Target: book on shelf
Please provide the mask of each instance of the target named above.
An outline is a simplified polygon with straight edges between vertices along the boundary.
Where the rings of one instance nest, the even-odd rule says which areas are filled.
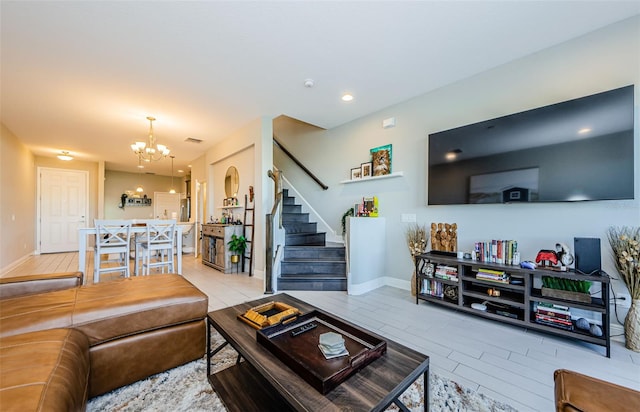
[[[514,264],[514,257],[517,252],[517,241],[513,240],[494,240],[484,242],[476,242],[474,245],[474,253],[473,257],[476,261],[510,265]]]
[[[564,313],[555,312],[544,308],[539,308],[536,310],[536,314],[539,314],[547,316],[557,317],[557,318],[570,320],[572,315],[568,312]]]
[[[489,270],[481,268],[476,272],[476,279],[487,281],[496,282],[506,284],[508,284],[510,279],[509,275],[504,272],[500,271]]]
[[[423,279],[420,291],[421,294],[441,298],[444,296],[444,287],[442,283],[435,280]]]
[[[537,307],[542,307],[550,309],[550,310],[563,311],[569,312],[570,308],[569,306],[552,303],[544,302],[537,302]]]
[[[570,319],[563,319],[553,316],[549,316],[538,313],[536,313],[535,318],[543,321],[555,323],[563,325],[572,325],[572,323]]]
[[[536,318],[535,321],[537,323],[562,329],[570,331],[573,331],[573,325],[568,325],[550,321],[545,320]]]
[[[455,267],[444,265],[438,265],[435,270],[434,276],[437,278],[455,281],[458,281],[458,275],[457,268]]]

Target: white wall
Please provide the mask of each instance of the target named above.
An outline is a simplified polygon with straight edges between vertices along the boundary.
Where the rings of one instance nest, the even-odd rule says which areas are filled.
[[[524,260],[534,259],[538,249],[553,248],[557,241],[572,245],[574,237],[601,237],[603,269],[612,275],[616,274],[606,238],[606,229],[612,225],[640,225],[640,147],[638,115],[638,102],[640,98],[640,17],[636,17],[412,99],[328,131],[310,130],[294,136],[279,136],[285,146],[330,187],[324,192],[316,184],[301,176],[299,171],[292,170],[285,174],[303,195],[339,233],[341,215],[362,196],[375,195],[379,197],[380,213],[387,218],[386,274],[404,281],[408,290],[412,270],[412,262],[404,238],[405,224],[400,222],[402,213],[415,214],[419,223],[428,225],[432,222],[457,222],[459,249],[470,250],[476,241],[496,239],[517,239]],[[426,206],[426,180],[427,138],[430,133],[624,86],[635,83],[635,160],[635,200],[574,203],[490,205]],[[405,177],[348,184],[338,183],[349,178],[349,169],[369,160],[369,148],[393,143],[393,171],[403,171]],[[398,119],[396,128],[382,129],[382,120],[391,117]],[[624,286],[614,281],[615,290],[623,290]]]
[[[254,165],[255,153],[255,146],[252,145],[236,153],[217,162],[212,165],[212,171],[213,179],[209,189],[213,191],[213,203],[214,209],[213,214],[214,218],[220,218],[222,213],[223,200],[227,197],[225,190],[225,178],[227,170],[231,165],[237,169],[239,178],[239,188],[236,196],[240,206],[244,206],[245,195],[249,195],[249,186],[255,186],[255,169]],[[234,216],[236,215],[243,220],[244,207],[238,208],[232,209]]]
[[[273,160],[271,145],[273,133],[272,116],[265,116],[251,122],[244,127],[231,134],[207,152],[204,161],[204,170],[192,170],[192,175],[197,179],[206,180],[208,189],[207,202],[207,216],[220,216],[220,210],[215,208],[221,205],[222,200],[215,194],[217,185],[224,194],[224,177],[226,170],[223,164],[230,165],[234,163],[239,164],[240,182],[239,198],[244,203],[244,194],[248,192],[248,186],[253,184],[255,196],[255,229],[253,262],[255,276],[264,277],[265,260],[264,231],[265,215],[271,212],[271,207],[273,203],[273,185],[267,175],[267,171],[272,168]],[[251,167],[248,162],[253,162],[253,177],[249,176],[244,170],[248,171]],[[251,160],[246,156],[253,155]],[[222,165],[217,169],[216,164]]]

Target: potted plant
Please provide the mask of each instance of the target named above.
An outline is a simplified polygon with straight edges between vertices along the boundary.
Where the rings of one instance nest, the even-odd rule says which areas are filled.
[[[542,287],[541,292],[543,296],[558,298],[585,303],[591,303],[590,289],[592,285],[592,281],[552,277],[550,276],[542,276]]]
[[[239,257],[244,254],[247,245],[246,243],[247,241],[245,237],[241,235],[239,236],[233,234],[230,241],[228,243],[229,247],[229,251],[232,252],[231,261],[232,263],[236,263],[239,261]]]

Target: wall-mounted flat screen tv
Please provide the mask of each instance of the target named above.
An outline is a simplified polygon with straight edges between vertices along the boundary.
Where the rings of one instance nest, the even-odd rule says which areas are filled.
[[[428,205],[434,205],[533,202],[553,202],[634,199],[634,85],[622,88],[431,134],[428,140]]]

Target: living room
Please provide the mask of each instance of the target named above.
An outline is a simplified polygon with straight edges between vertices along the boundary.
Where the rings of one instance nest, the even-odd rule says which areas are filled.
[[[447,222],[458,224],[458,249],[471,251],[475,242],[491,239],[517,239],[523,260],[534,260],[538,250],[551,248],[559,242],[571,245],[575,236],[601,238],[603,270],[614,277],[617,273],[606,237],[606,230],[612,226],[637,226],[640,222],[640,213],[638,168],[640,157],[640,148],[637,125],[635,132],[635,197],[631,200],[539,204],[427,206],[426,191],[427,136],[431,133],[629,85],[640,83],[640,19],[637,15],[556,45],[479,72],[472,73],[447,85],[377,109],[356,119],[328,129],[321,129],[310,126],[293,134],[283,132],[277,136],[303,163],[329,184],[329,190],[323,191],[298,170],[272,152],[270,140],[277,127],[268,115],[253,121],[192,160],[192,180],[213,181],[222,178],[212,173],[212,166],[248,147],[261,148],[253,155],[260,160],[248,181],[254,182],[259,198],[264,204],[259,216],[269,212],[273,183],[261,172],[271,168],[271,162],[285,171],[287,178],[339,235],[340,216],[363,196],[378,196],[381,214],[387,221],[384,285],[400,289],[409,294],[413,265],[405,243],[406,224],[401,219],[403,215],[414,215],[418,223]],[[90,172],[91,216],[100,216],[105,200],[99,194],[101,170],[98,163],[77,161],[70,167],[56,160],[33,155],[3,120],[2,141],[2,232],[0,268],[4,269],[36,251],[36,166],[80,168]],[[347,184],[339,183],[349,178],[350,169],[368,161],[370,148],[393,144],[393,171],[403,171],[402,178]],[[614,293],[624,293],[626,289],[620,281],[611,280]],[[611,331],[613,335],[622,333],[622,326],[612,317]],[[264,269],[263,256],[257,256],[256,272],[259,276]],[[391,118],[396,118],[396,127],[382,128],[382,121]],[[210,215],[216,215],[215,206],[220,199],[211,200]],[[618,304],[618,316],[623,319],[627,311]],[[628,362],[638,362],[637,356],[629,353]],[[241,183],[244,195],[248,190],[246,183]],[[635,113],[637,123],[637,95]]]

